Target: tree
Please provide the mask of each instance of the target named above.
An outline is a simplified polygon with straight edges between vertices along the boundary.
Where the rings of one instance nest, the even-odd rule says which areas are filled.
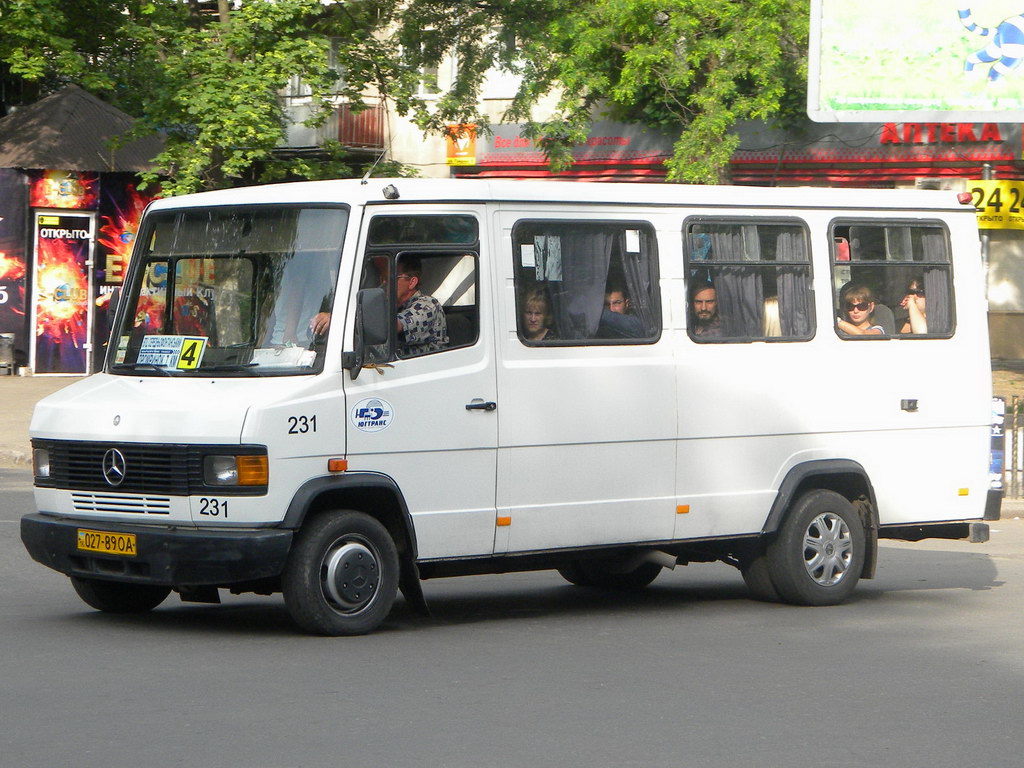
[[[538,141],[555,169],[570,165],[572,144],[584,140],[591,120],[603,114],[679,133],[672,157],[667,159],[669,179],[718,182],[737,141],[729,130],[739,119],[793,115],[801,107],[808,0],[514,0],[79,0],[0,0],[0,61],[9,80],[34,84],[43,92],[74,81],[138,118],[138,132],[162,131],[167,148],[155,161],[169,193],[224,186],[259,177],[350,175],[341,147],[328,147],[329,161],[282,160],[275,152],[287,127],[279,95],[292,78],[300,78],[309,90],[314,122],[327,118],[332,94],[360,106],[368,92],[378,95],[427,132],[442,133],[450,123],[476,123],[487,129],[477,96],[486,73],[497,67],[521,74],[522,85],[504,120],[526,123],[526,135]],[[452,88],[429,103],[417,96],[425,70],[454,53],[459,65]],[[554,94],[558,108],[546,120],[533,120],[538,103]]]
[[[669,179],[693,182],[720,182],[739,138],[729,130],[741,119],[790,119],[803,113],[809,0],[591,0],[585,4],[566,0],[451,2],[412,0],[403,19],[402,36],[413,41],[427,29],[441,30],[459,52],[460,69],[452,100],[440,102],[432,114],[418,113],[419,123],[437,131],[445,120],[472,122],[466,110],[483,69],[499,65],[522,73],[522,88],[504,119],[527,124],[526,134],[541,144],[555,169],[571,164],[571,146],[586,139],[590,122],[599,114],[679,133],[667,165]],[[514,29],[521,44],[514,59],[497,47],[485,29]],[[538,100],[553,92],[559,94],[555,114],[543,122],[531,119]]]
[[[309,90],[314,121],[327,118],[330,98],[340,74],[328,64],[333,35],[372,36],[376,19],[373,6],[394,3],[363,3],[353,12],[342,4],[324,5],[318,0],[134,0],[118,2],[82,0],[70,5],[57,0],[0,0],[0,60],[6,63],[9,77],[42,84],[44,92],[74,81],[137,118],[136,133],[162,132],[167,148],[155,159],[157,168],[149,178],[164,177],[164,192],[171,194],[230,185],[252,177],[256,166],[265,180],[291,173],[309,177],[321,174],[348,175],[340,147],[328,147],[335,159],[315,165],[303,160],[282,161],[273,153],[286,132],[286,119],[279,94],[292,78],[300,78]]]

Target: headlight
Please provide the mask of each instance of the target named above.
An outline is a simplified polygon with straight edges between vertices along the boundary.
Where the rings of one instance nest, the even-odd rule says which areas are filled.
[[[38,478],[50,478],[50,458],[48,449],[39,448],[33,449],[33,468],[34,476]]]
[[[268,484],[268,458],[264,455],[209,455],[204,458],[204,483],[211,486],[264,486]]]

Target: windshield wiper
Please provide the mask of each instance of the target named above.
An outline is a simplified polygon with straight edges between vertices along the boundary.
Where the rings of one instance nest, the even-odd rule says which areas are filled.
[[[222,364],[207,366],[201,366],[194,371],[201,373],[204,372],[248,372],[260,365],[255,362],[241,364]],[[256,372],[261,376],[261,372]]]
[[[145,370],[154,371],[165,376],[171,376],[178,375],[177,372],[149,363],[141,363],[127,364],[123,363],[112,366],[112,370],[125,370],[132,371]]]

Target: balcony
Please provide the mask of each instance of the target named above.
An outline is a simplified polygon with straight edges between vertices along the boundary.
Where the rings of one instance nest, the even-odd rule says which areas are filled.
[[[286,98],[285,108],[289,118],[289,125],[285,141],[279,148],[279,152],[308,154],[315,153],[326,141],[337,140],[342,146],[355,152],[379,152],[384,150],[384,108],[378,105],[371,105],[357,113],[348,102],[337,106],[334,117],[315,129],[302,124],[310,115],[310,105],[302,98]]]
[[[339,106],[337,112],[337,119],[338,131],[337,140],[344,146],[352,149],[381,151],[385,149],[384,132],[384,109],[379,105],[372,105],[357,113],[352,110],[351,105],[346,103]]]

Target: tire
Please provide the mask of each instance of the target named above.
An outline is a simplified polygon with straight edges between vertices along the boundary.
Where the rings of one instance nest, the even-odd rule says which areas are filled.
[[[399,561],[395,545],[388,531],[379,521],[361,512],[339,511],[314,517],[298,532],[283,573],[282,586],[286,607],[293,619],[302,629],[314,634],[333,636],[366,634],[379,626],[387,616],[396,598],[399,580]]]
[[[594,586],[587,578],[580,566],[579,561],[570,561],[570,562],[558,568],[557,571],[566,581],[576,586]]]
[[[171,587],[108,581],[76,577],[71,577],[72,585],[79,597],[92,608],[108,613],[121,614],[136,614],[148,612],[162,603],[171,591]]]
[[[760,553],[748,561],[745,565],[741,566],[741,574],[752,596],[756,600],[767,602],[780,602],[779,594],[771,580],[770,565],[768,559],[764,553]]]
[[[802,495],[787,514],[775,540],[768,545],[766,556],[770,580],[783,601],[799,605],[833,605],[843,602],[856,587],[863,569],[865,553],[865,536],[861,518],[848,500],[833,491],[818,489]]]
[[[594,559],[596,560],[577,560],[557,569],[561,576],[574,585],[606,589],[627,590],[641,589],[650,584],[661,572],[662,566],[655,563],[646,562],[629,570],[620,570],[615,560]]]

